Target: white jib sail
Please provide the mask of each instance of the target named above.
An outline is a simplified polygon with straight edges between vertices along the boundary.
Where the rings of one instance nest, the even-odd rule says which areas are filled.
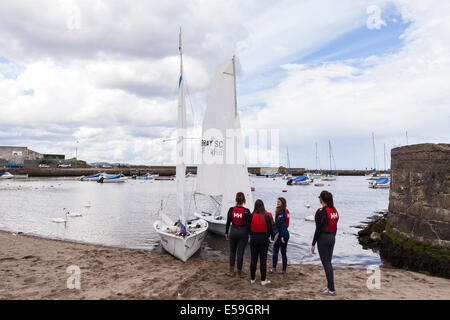
[[[253,205],[247,168],[245,160],[245,152],[239,117],[237,113],[234,58],[221,65],[215,75],[211,87],[202,127],[202,135],[197,177],[196,193],[217,196],[222,194],[222,204],[221,215],[226,216],[228,208],[235,205],[235,196],[238,191],[245,194],[248,207]]]

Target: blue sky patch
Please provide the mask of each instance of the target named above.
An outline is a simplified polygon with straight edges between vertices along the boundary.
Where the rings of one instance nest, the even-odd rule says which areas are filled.
[[[9,60],[7,58],[0,56],[0,74],[4,76],[5,78],[10,79],[15,79],[26,70],[26,67]]]

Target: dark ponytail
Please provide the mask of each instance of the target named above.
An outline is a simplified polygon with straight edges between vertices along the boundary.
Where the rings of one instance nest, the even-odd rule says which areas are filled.
[[[237,205],[242,206],[240,205],[244,205],[246,201],[244,193],[240,192],[239,191],[236,195],[236,198],[235,198]]]
[[[266,212],[263,201],[259,199],[255,201],[254,209],[254,213],[263,214],[267,213]]]
[[[335,209],[334,205],[333,198],[332,194],[329,192],[324,190],[324,191],[321,192],[320,197],[322,200],[329,208],[334,209]]]

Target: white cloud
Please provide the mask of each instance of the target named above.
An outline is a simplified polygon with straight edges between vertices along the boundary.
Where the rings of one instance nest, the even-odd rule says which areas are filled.
[[[244,74],[238,83],[252,92],[237,98],[244,110],[240,121],[244,127],[280,128],[282,145],[289,145],[293,165],[308,166],[314,158],[313,143],[320,140],[325,155],[325,141],[332,137],[338,167],[364,166],[365,160],[358,160],[362,140],[367,140],[367,154],[371,151],[370,132],[375,131],[379,140],[397,145],[404,130],[408,130],[412,142],[448,140],[448,107],[450,100],[445,84],[449,82],[449,6],[446,1],[435,1],[432,5],[419,1],[393,1],[403,20],[412,22],[402,37],[404,47],[397,53],[379,57],[375,56],[357,61],[342,61],[312,66],[294,64],[297,60],[314,52],[340,36],[366,25],[368,5],[380,6],[382,14],[392,1],[277,1],[172,1],[166,2],[132,1],[42,1],[3,1],[0,5],[0,56],[6,57],[11,63],[0,65],[0,142],[11,144],[24,144],[41,152],[74,153],[76,139],[80,140],[80,157],[89,160],[108,160],[132,162],[158,163],[173,159],[174,144],[160,142],[174,133],[178,74],[177,39],[179,25],[183,26],[185,73],[189,91],[188,112],[193,111],[198,122],[203,111],[210,81],[216,67],[224,60],[237,52]],[[12,71],[20,76],[6,78]]]
[[[341,148],[334,148],[337,167],[365,167],[370,165],[371,139],[371,132],[375,132],[379,144],[386,142],[390,148],[395,144],[404,143],[404,134],[407,129],[410,136],[410,143],[431,142],[450,142],[450,92],[447,87],[450,82],[450,44],[446,39],[450,39],[450,22],[444,12],[450,13],[450,3],[443,1],[425,7],[422,2],[413,3],[400,1],[399,5],[404,19],[411,21],[411,25],[404,34],[404,46],[399,52],[381,57],[371,57],[362,61],[343,61],[330,63],[319,66],[295,65],[284,65],[287,75],[275,89],[271,90],[264,103],[268,106],[243,119],[246,126],[255,127],[280,127],[282,140],[287,145],[293,145],[303,153],[312,154],[307,156],[298,157],[294,164],[314,167],[313,156],[314,141],[322,141],[322,157],[324,157],[325,141],[330,139],[339,144]],[[348,153],[353,147],[348,144],[361,145],[361,138],[367,141],[367,148]],[[382,148],[378,147],[380,153]]]

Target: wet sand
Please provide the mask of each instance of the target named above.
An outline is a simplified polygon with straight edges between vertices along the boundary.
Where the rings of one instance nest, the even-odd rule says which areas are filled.
[[[231,277],[226,275],[228,268],[227,261],[218,259],[201,259],[197,253],[186,264],[163,252],[114,248],[52,240],[0,231],[0,299],[245,299],[439,299],[450,299],[450,280],[399,269],[381,268],[381,288],[370,290],[365,286],[369,275],[365,269],[335,268],[335,284],[338,296],[334,297],[323,297],[319,293],[326,285],[324,272],[320,266],[302,265],[289,265],[287,275],[267,274],[272,284],[261,287],[258,270],[256,284],[249,284],[249,261],[244,261],[245,278]],[[71,275],[65,271],[73,264],[80,268],[80,289],[67,289],[67,280]]]

